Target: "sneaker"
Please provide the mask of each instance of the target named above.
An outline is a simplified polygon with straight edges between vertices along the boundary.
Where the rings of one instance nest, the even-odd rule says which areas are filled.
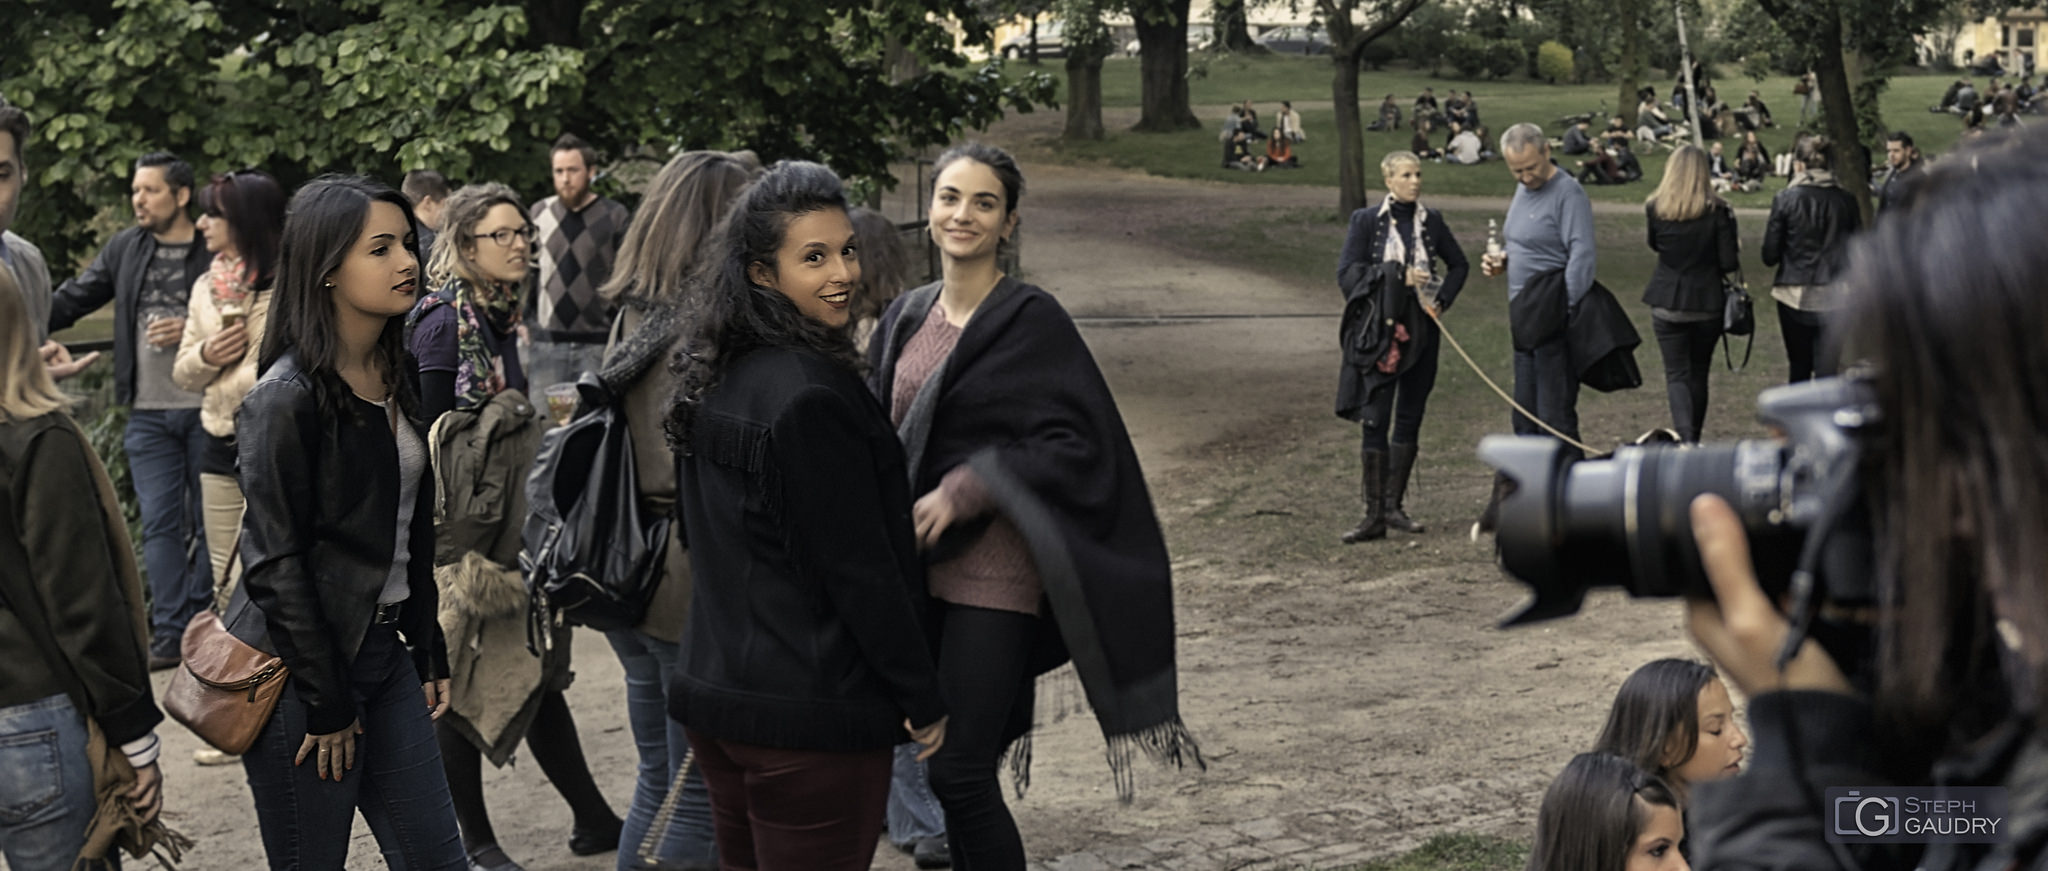
[[[240,760],[240,755],[230,754],[211,747],[203,747],[194,751],[194,760],[196,764],[203,766],[218,766],[236,763]]]

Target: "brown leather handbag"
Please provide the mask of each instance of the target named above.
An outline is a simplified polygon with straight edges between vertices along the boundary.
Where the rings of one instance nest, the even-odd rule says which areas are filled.
[[[198,613],[188,625],[181,642],[182,664],[172,677],[162,701],[166,713],[218,750],[235,756],[246,752],[271,716],[290,672],[278,656],[263,652],[233,636],[213,610]],[[239,586],[228,607],[232,611],[239,605],[247,607],[246,594]]]

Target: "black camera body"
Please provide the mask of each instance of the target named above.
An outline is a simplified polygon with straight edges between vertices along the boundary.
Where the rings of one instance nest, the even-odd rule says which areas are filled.
[[[1862,496],[1865,457],[1879,416],[1874,391],[1867,381],[1850,375],[1769,389],[1759,397],[1759,419],[1784,437],[1687,446],[1667,445],[1623,447],[1610,460],[1582,460],[1562,442],[1546,437],[1488,436],[1479,445],[1479,457],[1513,482],[1499,509],[1496,541],[1504,570],[1532,587],[1534,598],[1502,626],[1518,625],[1576,613],[1589,587],[1616,586],[1637,597],[1712,597],[1691,528],[1690,504],[1699,494],[1716,493],[1732,504],[1748,533],[1758,577],[1766,593],[1811,617],[1823,604],[1853,609],[1877,603],[1870,568],[1874,554],[1868,508]],[[1839,627],[1815,625],[1814,637],[1828,646],[1849,645],[1836,660],[1846,664],[1862,658],[1862,645],[1832,636]]]

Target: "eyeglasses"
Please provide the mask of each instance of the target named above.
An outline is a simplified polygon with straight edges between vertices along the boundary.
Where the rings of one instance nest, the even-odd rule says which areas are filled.
[[[537,231],[535,226],[529,223],[520,228],[504,228],[488,234],[472,234],[477,238],[490,238],[500,247],[511,247],[515,238],[520,239],[531,245],[536,239]]]

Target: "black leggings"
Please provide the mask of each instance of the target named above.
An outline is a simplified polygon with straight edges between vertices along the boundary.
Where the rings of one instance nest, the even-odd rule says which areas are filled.
[[[599,830],[615,825],[617,819],[589,772],[569,706],[560,690],[543,691],[539,706],[525,739],[536,763],[571,807],[574,827]],[[497,841],[483,798],[481,751],[444,719],[436,724],[436,733],[465,849],[471,852],[494,845]]]
[[[1708,384],[1716,343],[1722,332],[1718,314],[1714,319],[1702,321],[1669,321],[1653,316],[1653,328],[1664,365],[1667,390],[1674,428],[1684,442],[1695,443],[1701,440],[1708,403]]]
[[[1796,383],[1836,374],[1833,362],[1823,358],[1823,322],[1821,313],[1798,310],[1779,302],[1777,308],[1782,333],[1787,352],[1790,370],[1787,383]]]
[[[1000,756],[1011,740],[1028,728],[1032,715],[1034,682],[1028,658],[1037,637],[1039,617],[1019,613],[946,603],[944,607],[939,668],[940,687],[951,711],[942,748],[929,762],[929,783],[944,809],[950,853],[955,871],[1023,871],[1026,863],[1021,836],[1004,801],[997,775]]]
[[[1367,450],[1387,451],[1390,425],[1393,443],[1407,445],[1418,444],[1420,426],[1436,379],[1441,341],[1435,322],[1425,322],[1422,327],[1423,334],[1410,348],[1417,358],[1412,366],[1392,382],[1375,391],[1362,410],[1362,447]]]

